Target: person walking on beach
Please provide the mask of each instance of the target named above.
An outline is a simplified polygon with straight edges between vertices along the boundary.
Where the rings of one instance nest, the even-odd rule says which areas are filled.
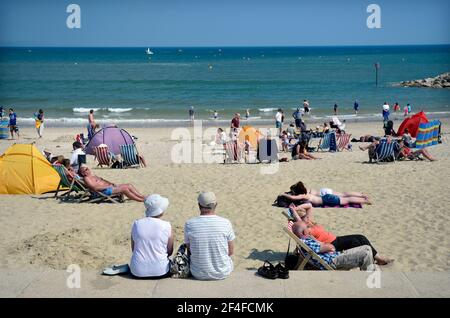
[[[383,121],[385,122],[389,121],[389,115],[390,107],[388,103],[386,102],[385,101],[382,107],[382,109]]]
[[[130,262],[130,270],[133,276],[157,279],[170,277],[170,262],[169,258],[173,252],[174,239],[171,224],[161,219],[169,205],[169,200],[157,194],[153,194],[145,198],[144,202],[145,210],[145,217],[134,221],[131,233],[131,242],[132,256]]]
[[[309,114],[310,110],[310,108],[309,101],[305,99],[303,102],[303,106],[305,115],[308,114]]]
[[[194,112],[195,114],[194,110],[194,106],[191,106],[189,110],[189,116],[192,123],[194,120]]]
[[[16,134],[19,139],[19,131],[17,125],[17,116],[13,109],[11,107],[9,110],[9,121],[8,125],[10,132],[11,135],[11,139],[14,139],[14,133],[16,133]]]
[[[35,124],[36,128],[39,138],[42,138],[44,127],[44,111],[41,109],[39,109],[38,113],[35,113]]]
[[[278,135],[281,135],[282,130],[283,114],[282,110],[283,109],[279,108],[275,116],[275,121],[276,121],[275,125],[278,130]]]
[[[295,120],[295,124],[296,128],[300,128],[301,124],[301,120],[302,114],[300,110],[300,108],[297,108],[295,112],[292,115],[292,116],[294,119]]]
[[[404,117],[408,116],[408,107],[409,103],[408,105],[404,107]]]
[[[357,100],[355,100],[354,105],[354,109],[355,115],[358,115],[359,104]]]
[[[200,212],[200,216],[189,219],[184,226],[184,242],[187,246],[190,252],[190,268],[192,276],[196,279],[203,280],[219,280],[224,279],[230,275],[233,270],[233,262],[231,258],[234,252],[234,242],[235,236],[231,222],[227,219],[216,215],[215,211],[217,206],[216,195],[212,192],[201,192],[197,199]]]
[[[337,115],[338,113],[338,106],[336,102],[334,105],[334,109],[333,107],[334,111],[334,114]]]
[[[95,121],[94,115],[94,111],[92,108],[89,112],[88,121],[89,121],[88,126],[88,139],[90,140],[93,136],[95,132],[97,125]]]

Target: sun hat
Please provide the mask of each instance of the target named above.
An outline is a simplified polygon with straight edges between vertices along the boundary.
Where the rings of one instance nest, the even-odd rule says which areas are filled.
[[[198,197],[198,202],[200,206],[207,208],[214,208],[217,202],[215,194],[212,192],[202,192]]]
[[[167,198],[163,197],[158,194],[152,194],[146,198],[144,202],[145,208],[146,208],[145,213],[147,217],[155,217],[160,215],[166,211],[169,205],[169,201]]]

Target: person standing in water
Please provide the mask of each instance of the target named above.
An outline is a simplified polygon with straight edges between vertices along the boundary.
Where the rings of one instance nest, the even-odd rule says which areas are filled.
[[[194,108],[192,105],[189,110],[189,116],[191,121],[194,121],[194,112],[195,114],[194,109]]]
[[[215,119],[218,119],[218,113],[215,109],[214,112],[213,118]]]
[[[304,112],[305,114],[309,114],[310,110],[310,108],[309,101],[305,99],[303,103]]]
[[[334,105],[334,109],[333,107],[334,111],[334,114],[337,115],[338,113],[338,106],[336,102]]]
[[[35,113],[35,124],[36,128],[39,138],[42,138],[44,127],[44,111],[41,109],[39,109],[38,113]]]
[[[355,100],[354,105],[354,110],[356,116],[358,114],[359,104],[357,100]]]
[[[245,116],[247,120],[248,120],[250,116],[250,112],[248,108],[246,111],[246,115]]]
[[[96,127],[97,125],[94,118],[94,111],[92,108],[89,113],[88,120],[89,121],[88,128],[88,139],[90,140],[93,136],[95,132]]]

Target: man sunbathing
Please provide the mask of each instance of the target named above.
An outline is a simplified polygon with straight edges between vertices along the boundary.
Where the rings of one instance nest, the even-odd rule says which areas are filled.
[[[80,168],[79,171],[80,176],[82,176],[87,187],[92,190],[100,192],[108,196],[115,194],[123,194],[130,199],[135,201],[142,202],[145,200],[145,197],[137,191],[133,185],[129,184],[119,184],[117,185],[106,180],[102,178],[95,176],[92,172],[87,166],[83,164]]]
[[[366,245],[370,247],[375,261],[378,265],[386,265],[394,261],[393,260],[380,255],[374,248],[368,239],[364,235],[358,234],[341,236],[337,236],[327,231],[321,226],[312,221],[312,215],[304,213],[299,215],[294,209],[287,209],[288,216],[295,223],[300,222],[304,222],[308,228],[304,231],[306,235],[312,236],[316,240],[325,244],[329,244],[333,245],[336,251],[344,251],[353,248]]]

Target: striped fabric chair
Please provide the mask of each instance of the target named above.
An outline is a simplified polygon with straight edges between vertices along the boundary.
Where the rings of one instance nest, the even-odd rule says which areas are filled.
[[[125,145],[120,145],[121,157],[122,155],[123,161],[127,167],[132,167],[139,168],[141,164],[140,158],[136,148],[135,144],[129,144]]]
[[[102,166],[110,167],[111,165],[111,156],[110,156],[108,147],[102,146],[97,146],[99,147],[94,147],[94,151],[95,159],[97,160],[98,164],[97,166],[104,167]]]
[[[89,196],[89,193],[86,193],[85,189],[84,189],[75,182],[75,180],[70,181],[68,177],[66,168],[63,166],[53,166],[54,168],[58,173],[60,177],[60,182],[54,196],[56,199],[67,200],[72,192],[79,193],[81,193],[79,199],[81,201],[85,198]],[[59,191],[67,191],[62,194],[58,196]]]
[[[230,141],[226,142],[224,146],[225,150],[225,158],[224,163],[240,163],[243,157],[243,147],[242,147],[235,141]]]
[[[351,134],[341,133],[342,134],[337,134],[337,147],[338,151],[342,151],[346,149],[348,149],[349,141],[350,143]]]
[[[373,159],[375,163],[379,163],[379,162],[387,160],[395,162],[395,147],[397,143],[393,141],[391,142],[387,142],[387,140],[383,138],[377,146],[376,146],[374,154],[374,158],[369,159]]]
[[[294,270],[303,270],[307,269],[322,270],[331,270],[331,271],[335,270],[318,255],[307,245],[292,232],[293,221],[288,221],[288,226],[283,228],[284,231],[288,236],[291,239],[296,243],[297,247],[296,252],[299,255],[297,263],[294,268]],[[312,261],[312,259],[316,260],[323,268],[316,266]]]
[[[336,151],[336,136],[335,132],[331,132],[329,133],[325,133],[321,139],[320,139],[318,147],[318,151],[320,150],[324,151],[327,150],[332,151]]]

